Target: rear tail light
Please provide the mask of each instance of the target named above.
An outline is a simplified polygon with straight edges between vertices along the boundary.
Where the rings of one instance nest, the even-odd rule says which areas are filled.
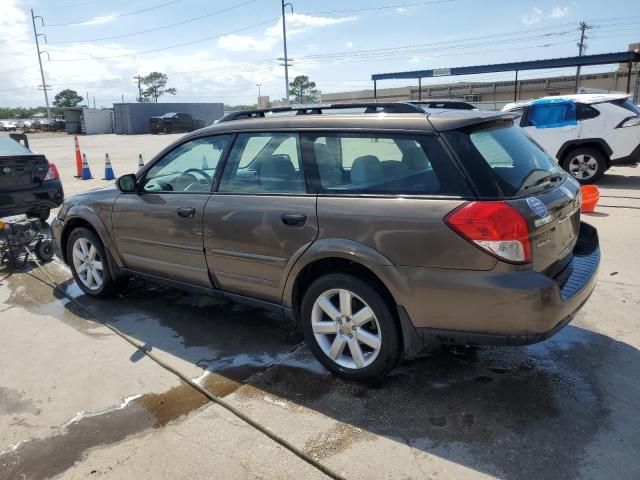
[[[503,260],[514,263],[531,263],[531,246],[529,238],[529,230],[527,222],[523,215],[505,202],[497,201],[487,201],[485,202],[470,202],[452,211],[445,219],[445,223],[457,233],[483,250]]]
[[[59,177],[59,173],[57,168],[54,163],[49,163],[49,166],[46,174],[44,178],[44,181],[53,180],[57,180],[61,177]]]
[[[624,120],[615,128],[621,128],[635,126],[640,126],[640,116],[635,116],[637,117],[631,117]]]

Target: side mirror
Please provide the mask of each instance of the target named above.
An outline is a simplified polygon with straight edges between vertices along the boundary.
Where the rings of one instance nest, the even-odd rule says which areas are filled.
[[[136,178],[135,174],[127,174],[117,178],[116,185],[120,192],[125,193],[132,193],[136,192],[137,186]]]

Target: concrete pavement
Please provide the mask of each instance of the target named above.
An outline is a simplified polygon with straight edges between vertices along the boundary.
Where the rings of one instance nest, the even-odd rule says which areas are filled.
[[[322,478],[322,473],[312,465],[207,398],[175,374],[193,382],[293,446],[296,451],[345,478],[490,478],[529,479],[552,478],[640,478],[640,327],[640,259],[635,250],[640,238],[640,171],[615,167],[602,179],[600,205],[595,214],[582,217],[599,229],[603,256],[597,289],[573,323],[547,342],[524,348],[487,348],[465,351],[437,350],[399,367],[382,386],[369,387],[343,382],[328,374],[304,347],[294,325],[273,314],[136,281],[119,297],[105,302],[86,298],[70,279],[69,269],[55,262],[27,273],[0,272],[0,479],[27,478]],[[64,179],[74,189],[87,188],[91,183]]]

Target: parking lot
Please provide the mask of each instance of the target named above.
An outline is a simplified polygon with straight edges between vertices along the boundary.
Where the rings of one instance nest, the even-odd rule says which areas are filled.
[[[438,349],[400,365],[383,384],[368,387],[343,381],[327,373],[304,346],[296,325],[276,314],[133,280],[122,295],[109,301],[86,298],[74,284],[69,269],[58,261],[17,273],[0,269],[0,479],[31,478],[261,478],[432,478],[445,479],[640,478],[640,257],[635,250],[640,242],[640,170],[614,166],[600,181],[601,199],[595,213],[583,217],[599,230],[602,254],[598,285],[590,300],[570,325],[545,343],[520,348]],[[96,136],[80,137],[81,150],[87,155],[94,180],[76,180],[72,137],[64,134],[36,134],[29,137],[31,148],[57,164],[67,196],[103,186],[104,156],[108,152],[116,175],[137,171],[138,153],[146,160],[180,135]]]

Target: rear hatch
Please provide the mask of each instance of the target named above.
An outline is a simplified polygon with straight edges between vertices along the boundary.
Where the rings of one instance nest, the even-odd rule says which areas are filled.
[[[474,185],[480,200],[503,201],[520,213],[528,225],[532,268],[554,278],[570,261],[580,230],[580,206],[581,198],[579,185],[550,157],[511,120],[507,118],[485,122],[445,133],[445,137],[456,153]]]
[[[35,154],[17,142],[10,138],[5,136],[0,136],[0,192],[7,192],[28,189],[38,187],[42,184],[47,173],[48,167],[48,162],[44,156]]]

